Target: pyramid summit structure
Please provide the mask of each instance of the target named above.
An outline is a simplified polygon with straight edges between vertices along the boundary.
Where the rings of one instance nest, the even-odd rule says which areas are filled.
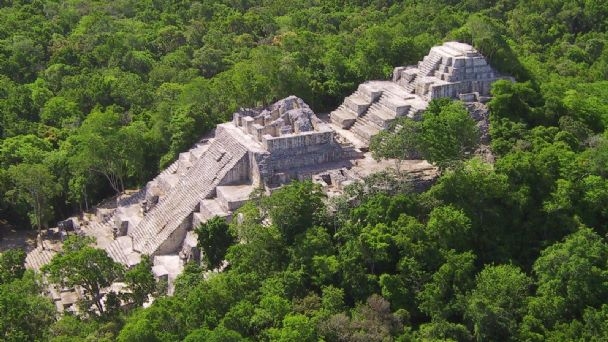
[[[468,44],[456,42],[447,42],[442,45],[433,47],[427,56],[415,66],[395,67],[391,81],[372,81],[361,84],[355,92],[346,98],[341,106],[330,114],[331,122],[340,128],[352,132],[362,146],[367,146],[372,136],[388,126],[390,122],[401,116],[407,116],[414,119],[418,119],[431,100],[439,98],[452,98],[462,100],[466,102],[479,101],[483,102],[489,97],[491,84],[502,77],[488,63],[484,56]]]

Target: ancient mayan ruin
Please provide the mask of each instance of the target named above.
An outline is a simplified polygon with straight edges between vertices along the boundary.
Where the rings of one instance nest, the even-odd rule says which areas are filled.
[[[485,102],[490,95],[490,85],[500,77],[481,54],[468,44],[453,42],[448,42],[430,49],[430,53],[416,66],[398,67],[394,69],[391,81],[372,81],[361,84],[353,94],[346,98],[341,106],[330,114],[331,122],[340,128],[352,132],[358,140],[358,146],[367,146],[371,137],[386,126],[397,117],[405,115],[414,119],[418,118],[432,99],[446,97],[459,99],[465,102]]]
[[[215,216],[231,218],[232,213],[246,202],[253,191],[260,188],[270,191],[294,179],[311,179],[324,185],[328,192],[339,191],[343,186],[389,165],[373,161],[366,151],[371,137],[400,115],[418,119],[431,99],[442,97],[449,97],[469,101],[484,101],[488,98],[491,83],[499,77],[482,55],[470,46],[462,43],[450,42],[432,48],[430,52],[417,66],[399,67],[394,69],[392,80],[365,82],[323,121],[299,98],[291,96],[263,109],[242,109],[235,113],[232,121],[218,125],[212,138],[202,140],[140,190],[120,197],[108,205],[99,207],[94,215],[70,218],[80,233],[96,237],[98,248],[103,248],[116,261],[130,267],[140,262],[142,254],[153,256],[153,271],[157,277],[167,279],[170,285],[188,260],[199,258],[193,228]],[[26,266],[37,270],[49,261],[56,252],[52,249],[37,248],[27,255]],[[435,169],[423,160],[410,163],[409,170],[431,178]],[[60,309],[70,306],[67,294],[56,291],[51,293]]]

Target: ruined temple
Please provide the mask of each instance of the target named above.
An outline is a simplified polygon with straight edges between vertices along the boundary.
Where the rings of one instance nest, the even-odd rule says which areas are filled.
[[[485,102],[490,95],[490,86],[496,80],[502,78],[479,52],[466,43],[449,42],[433,47],[427,56],[415,66],[395,67],[391,81],[372,81],[361,84],[355,92],[346,98],[341,106],[330,114],[331,122],[340,128],[352,132],[358,141],[358,146],[367,146],[372,136],[382,129],[386,128],[390,122],[401,116],[407,116],[413,119],[419,119],[429,102],[434,99],[447,97],[469,102]]]
[[[262,184],[267,188],[273,188],[287,182],[292,179],[301,179],[310,176],[311,172],[324,169],[327,164],[356,158],[360,155],[353,147],[337,142],[335,132],[329,124],[319,119],[305,102],[295,96],[291,96],[278,102],[266,109],[259,110],[249,109],[242,109],[233,115],[233,124],[259,143],[264,152],[255,154],[250,162],[251,168],[251,178],[254,183]]]
[[[153,257],[155,275],[171,282],[181,271],[186,260],[199,259],[193,228],[215,216],[231,219],[232,213],[246,202],[254,190],[270,191],[294,179],[311,179],[334,191],[340,191],[342,186],[362,178],[372,172],[381,170],[388,165],[374,161],[366,151],[371,137],[399,116],[407,116],[413,119],[419,119],[430,100],[441,97],[449,97],[469,101],[485,101],[489,95],[490,85],[500,76],[488,64],[484,57],[469,45],[453,42],[432,48],[429,54],[417,66],[395,67],[392,80],[367,82],[361,85],[325,121],[319,118],[304,101],[292,95],[266,108],[243,108],[234,113],[232,121],[217,125],[213,136],[198,143],[190,150],[180,154],[177,160],[142,189],[111,201],[109,205],[99,207],[95,214],[71,218],[77,231],[96,238],[98,247],[105,249],[111,258],[129,267],[140,262],[142,253]],[[26,264],[28,268],[38,269],[50,260],[55,251],[37,248],[27,255]],[[424,161],[416,161],[409,164],[407,171],[420,173],[421,177],[434,177],[435,169]],[[60,303],[66,294],[54,293],[53,297]]]

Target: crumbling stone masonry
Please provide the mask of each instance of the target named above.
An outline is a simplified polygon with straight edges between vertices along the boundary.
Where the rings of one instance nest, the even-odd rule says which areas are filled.
[[[440,46],[434,46],[426,57],[415,66],[400,67],[394,68],[392,81],[373,81],[361,84],[355,93],[346,98],[341,106],[330,114],[332,123],[351,132],[367,146],[370,138],[396,118],[402,116],[418,119],[431,100],[445,97],[459,99],[466,102],[486,101],[490,93],[491,84],[501,77],[487,62],[485,58],[470,45],[456,42],[447,42]]]

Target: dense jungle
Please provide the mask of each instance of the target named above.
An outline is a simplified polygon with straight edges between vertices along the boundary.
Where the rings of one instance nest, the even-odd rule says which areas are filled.
[[[11,249],[0,255],[0,341],[606,341],[608,335],[608,3],[597,0],[400,1],[382,0],[206,0],[202,1],[138,0],[11,0],[0,1],[0,229],[40,230],[126,190],[142,186],[218,123],[229,120],[237,108],[263,106],[292,94],[304,99],[316,113],[333,111],[364,80],[387,79],[395,66],[415,64],[435,45],[451,40],[469,43],[485,55],[496,69],[516,80],[495,82],[490,103],[490,147],[496,162],[488,163],[475,156],[434,150],[427,157],[442,168],[437,182],[422,193],[415,192],[399,174],[381,174],[348,189],[346,195],[328,203],[320,189],[311,182],[296,182],[268,196],[255,197],[239,211],[242,219],[229,224],[213,219],[197,229],[205,262],[188,266],[177,282],[174,296],[165,296],[152,276],[149,259],[128,271],[108,262],[106,253],[89,247],[86,239],[69,238],[63,253],[47,267],[47,280],[68,278],[73,285],[95,286],[122,279],[132,292],[108,297],[104,309],[79,315],[58,315],[52,302],[41,294],[41,276],[23,268],[24,251]],[[421,144],[448,148],[460,125],[450,125],[459,104],[438,100],[429,114],[446,122],[443,129],[421,122]],[[82,265],[91,260],[103,265],[104,272],[92,272]],[[221,273],[208,273],[225,259],[229,266]],[[152,305],[141,308],[149,294],[156,296]]]

